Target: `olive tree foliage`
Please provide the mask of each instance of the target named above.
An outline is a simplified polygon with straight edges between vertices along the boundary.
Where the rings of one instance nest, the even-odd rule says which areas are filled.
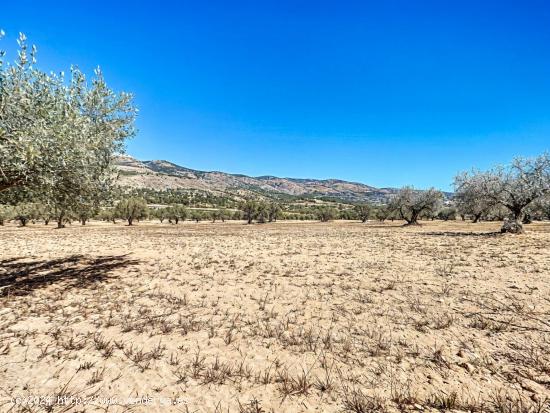
[[[269,218],[270,210],[269,205],[264,202],[261,202],[257,204],[255,215],[257,222],[262,224],[266,222]]]
[[[247,199],[239,204],[239,208],[242,212],[242,216],[250,225],[254,219],[259,223],[274,222],[282,215],[282,207],[276,202],[266,203],[268,202],[258,201],[251,199]],[[241,218],[234,217],[234,219],[239,219]]]
[[[216,220],[220,220],[224,223],[228,216],[227,211],[223,208],[220,209],[214,210],[209,213],[209,216],[213,223],[217,222],[216,221]]]
[[[397,213],[398,217],[406,221],[406,225],[419,225],[418,221],[421,215],[428,213],[431,214],[438,210],[444,195],[440,191],[433,188],[425,191],[420,191],[408,186],[402,188],[390,202],[390,208]]]
[[[9,221],[13,219],[14,213],[13,207],[6,205],[0,205],[0,226],[3,226],[5,222]]]
[[[536,214],[539,218],[540,219],[546,220],[550,220],[550,193],[546,196],[538,200],[534,203],[533,208]]]
[[[456,218],[457,212],[456,208],[452,207],[447,207],[440,209],[437,213],[436,217],[441,220],[446,221],[451,220],[455,220]]]
[[[115,208],[115,215],[118,217],[127,221],[129,226],[133,225],[134,220],[138,220],[146,218],[148,213],[148,207],[145,199],[132,197],[133,198],[124,199],[119,202]]]
[[[392,208],[391,205],[379,205],[381,206],[376,206],[374,209],[374,217],[380,221],[380,222],[384,222],[385,220],[390,219],[393,221],[395,218],[395,212]]]
[[[117,215],[115,210],[111,208],[108,209],[103,209],[98,212],[97,217],[99,219],[106,222],[111,222],[116,225],[116,221]]]
[[[20,33],[18,57],[12,65],[3,60],[4,52],[0,52],[0,193],[4,199],[37,200],[51,205],[57,212],[58,226],[62,226],[64,217],[82,204],[95,206],[109,193],[116,176],[112,162],[115,154],[123,152],[125,140],[134,135],[134,120],[137,112],[132,103],[132,96],[126,93],[117,94],[108,88],[100,70],[96,68],[94,78],[89,82],[83,73],[75,67],[71,68],[69,80],[62,74],[48,74],[35,68],[36,47],[29,48],[24,35]]]
[[[337,211],[334,208],[326,206],[322,206],[324,207],[319,208],[316,215],[318,219],[322,222],[327,222],[334,219],[337,215]]]
[[[54,210],[50,205],[43,203],[39,203],[37,206],[37,218],[43,220],[44,224],[48,225],[51,220],[55,215],[55,211]]]
[[[456,176],[454,181],[455,193],[454,200],[460,214],[471,216],[472,222],[476,223],[484,216],[488,214],[494,208],[497,203],[494,199],[486,196],[483,191],[484,189],[483,183],[484,177],[480,174],[470,174],[465,172]]]
[[[527,208],[533,203],[550,194],[550,155],[546,153],[535,158],[515,158],[510,165],[498,166],[491,170],[485,172],[473,171],[460,174],[455,181],[459,183],[457,193],[464,186],[475,186],[480,198],[493,205],[505,207],[511,215],[512,220],[505,220],[501,232],[523,233],[523,222]]]
[[[541,200],[540,205],[540,209],[542,213],[542,217],[547,220],[550,220],[550,195],[545,198],[546,199]]]

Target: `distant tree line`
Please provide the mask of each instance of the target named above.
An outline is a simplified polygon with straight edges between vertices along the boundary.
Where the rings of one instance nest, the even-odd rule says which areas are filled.
[[[158,190],[147,188],[135,188],[131,189],[123,189],[124,196],[143,198],[149,204],[159,204],[163,205],[180,204],[189,207],[208,207],[231,208],[236,208],[239,203],[234,197],[217,195],[204,191],[184,189],[174,189],[170,188],[163,190]]]
[[[69,223],[78,222],[84,225],[92,219],[115,223],[123,221],[130,225],[143,220],[157,220],[161,223],[176,224],[187,220],[195,222],[207,221],[216,222],[224,222],[228,220],[242,220],[249,224],[254,223],[262,224],[282,220],[294,220],[327,222],[333,220],[356,220],[361,222],[394,220],[405,221],[406,225],[418,225],[421,220],[440,220],[471,219],[474,223],[483,220],[504,220],[512,217],[509,209],[501,205],[486,202],[466,191],[457,191],[454,200],[444,203],[442,193],[434,189],[421,191],[408,186],[397,192],[387,204],[354,204],[314,203],[305,205],[283,204],[278,202],[249,199],[240,202],[233,208],[201,208],[189,207],[183,204],[155,205],[148,204],[145,198],[126,195],[105,205],[95,207],[84,203],[64,214],[62,225]],[[0,226],[9,221],[18,221],[21,226],[40,221],[47,225],[52,221],[59,223],[59,216],[55,208],[48,204],[39,202],[23,202],[13,205],[0,205]],[[548,197],[542,197],[525,207],[522,224],[537,220],[550,219],[550,202]]]

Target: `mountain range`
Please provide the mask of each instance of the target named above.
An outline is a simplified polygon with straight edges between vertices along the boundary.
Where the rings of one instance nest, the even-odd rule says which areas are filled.
[[[233,174],[216,171],[201,171],[188,168],[163,160],[141,161],[127,155],[121,155],[115,160],[119,173],[119,185],[127,188],[162,190],[191,190],[207,192],[220,196],[227,196],[235,198],[257,197],[286,199],[306,198],[321,199],[350,202],[359,202],[368,201],[372,202],[383,201],[398,190],[391,188],[378,188],[361,183],[335,179],[284,178],[272,176],[262,176],[254,177],[238,174]]]

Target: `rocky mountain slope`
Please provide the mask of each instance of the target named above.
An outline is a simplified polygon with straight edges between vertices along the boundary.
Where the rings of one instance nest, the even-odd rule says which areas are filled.
[[[141,161],[126,155],[118,158],[116,164],[119,170],[119,181],[121,186],[135,188],[145,188],[159,190],[173,189],[206,191],[218,195],[223,195],[243,197],[252,196],[263,196],[279,198],[290,197],[326,198],[357,202],[382,200],[396,191],[390,188],[376,188],[365,184],[335,179],[320,180],[312,179],[283,178],[272,176],[261,176],[257,177],[213,171],[200,171],[186,168],[164,160]]]

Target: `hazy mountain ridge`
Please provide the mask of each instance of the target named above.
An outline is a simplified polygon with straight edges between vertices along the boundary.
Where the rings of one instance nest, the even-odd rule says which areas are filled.
[[[216,194],[234,195],[241,197],[263,195],[278,197],[290,196],[297,197],[330,198],[354,202],[382,200],[397,190],[390,188],[377,188],[361,183],[335,179],[283,178],[269,175],[254,177],[238,174],[233,174],[216,171],[201,171],[188,168],[163,160],[141,161],[129,156],[125,155],[117,158],[116,164],[120,172],[119,182],[121,186],[162,190],[171,189],[192,189],[210,192]]]

